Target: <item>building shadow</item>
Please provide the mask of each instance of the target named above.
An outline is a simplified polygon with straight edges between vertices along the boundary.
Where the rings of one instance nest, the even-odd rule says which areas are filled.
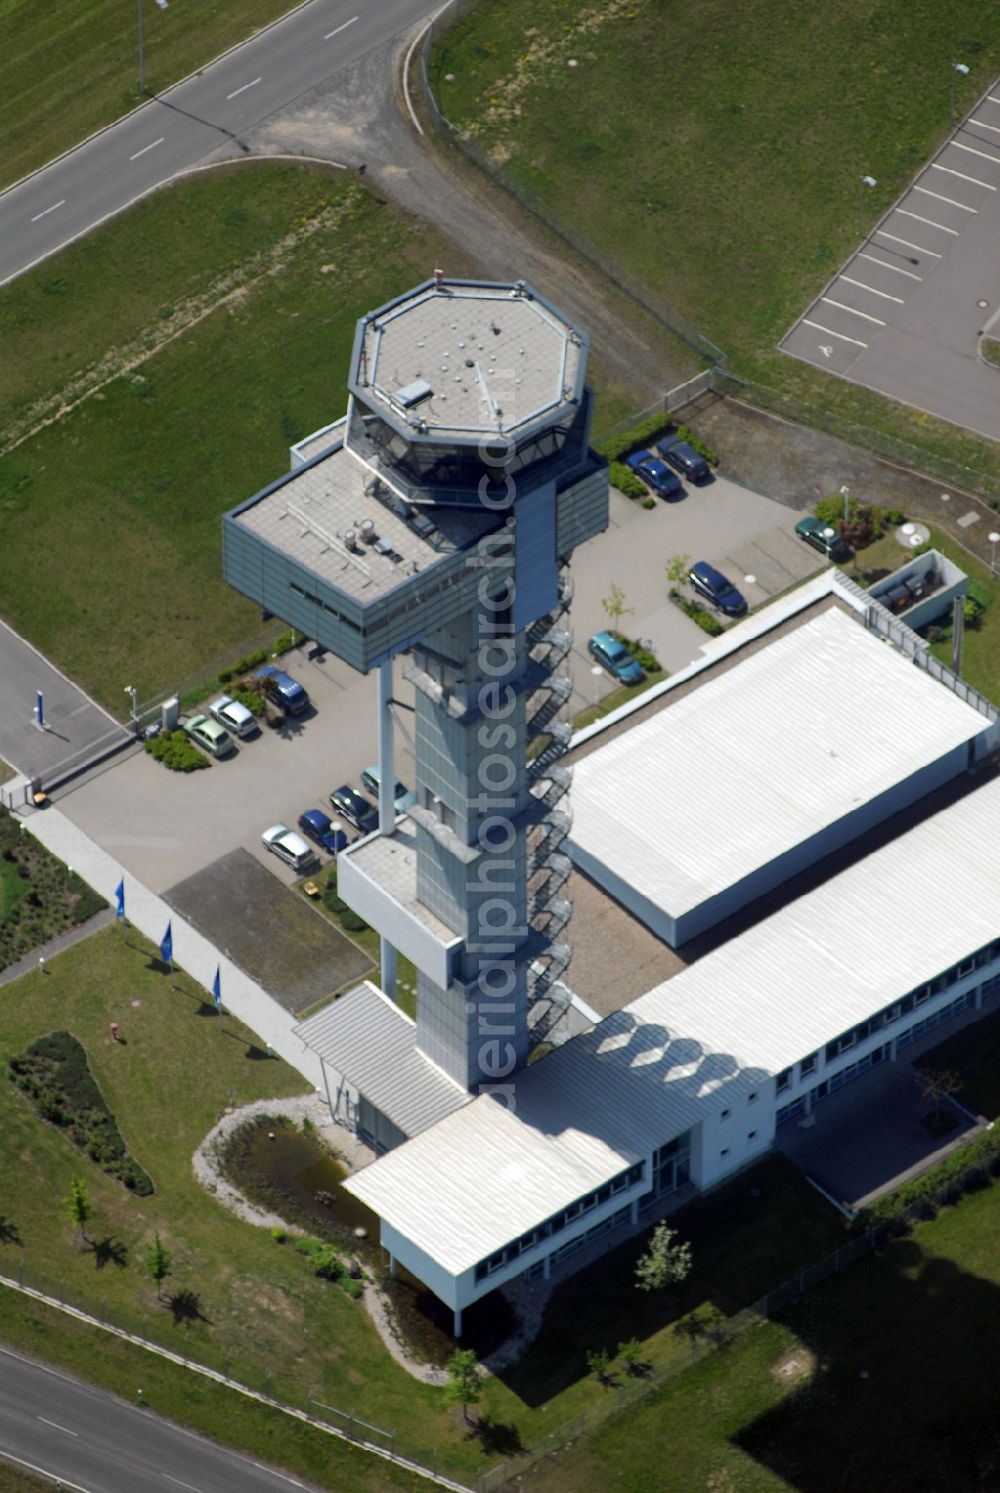
[[[747,1426],[733,1439],[738,1447],[800,1493],[873,1493],[891,1489],[906,1493],[960,1493],[1000,1489],[1000,1427],[997,1390],[997,1350],[1000,1343],[1000,1290],[990,1281],[965,1272],[949,1259],[926,1253],[913,1238],[896,1240],[879,1255],[774,1316],[798,1338],[798,1363],[811,1365],[799,1388]],[[962,1238],[976,1247],[968,1203],[952,1219],[967,1221]],[[782,1371],[780,1362],[771,1368],[777,1379]],[[980,1225],[990,1223],[980,1209]]]

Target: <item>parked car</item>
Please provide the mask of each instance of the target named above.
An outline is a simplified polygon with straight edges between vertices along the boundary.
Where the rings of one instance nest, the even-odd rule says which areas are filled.
[[[380,785],[380,773],[378,763],[369,765],[360,775],[360,780],[363,788],[377,803],[379,799]],[[394,807],[397,815],[405,814],[416,802],[416,795],[405,787],[401,781],[396,780],[395,785]]]
[[[235,744],[224,727],[216,721],[203,714],[197,714],[181,722],[182,728],[191,740],[213,757],[222,757],[236,751]]]
[[[349,785],[343,785],[329,794],[331,804],[340,815],[363,834],[370,833],[379,827],[379,818],[377,810],[355,789]]]
[[[683,487],[679,480],[668,467],[648,450],[641,450],[625,457],[625,465],[639,477],[657,494],[665,498],[670,498],[683,495]]]
[[[741,592],[717,569],[707,562],[699,561],[691,569],[688,576],[689,582],[698,593],[726,615],[734,617],[744,616],[748,609],[747,601]]]
[[[797,535],[831,561],[842,562],[850,559],[853,552],[840,535],[836,528],[812,516],[807,516],[796,523],[795,530]]]
[[[630,685],[640,683],[645,676],[643,669],[624,644],[611,633],[606,631],[592,636],[587,645],[589,652],[594,659],[622,684]]]
[[[221,695],[209,705],[208,712],[215,720],[234,735],[243,738],[253,735],[259,729],[256,717],[246,706],[226,695]]]
[[[298,834],[282,824],[277,824],[263,831],[262,840],[265,847],[296,872],[301,874],[315,864],[317,859],[315,853]]]
[[[298,828],[310,839],[331,855],[335,855],[349,844],[348,837],[342,826],[336,821],[332,821],[322,810],[311,809],[304,812],[297,820]]]
[[[657,443],[657,449],[662,459],[683,476],[696,483],[703,481],[710,476],[710,464],[687,442],[676,436],[665,438]]]
[[[254,677],[263,681],[266,695],[287,714],[300,716],[310,705],[309,697],[304,687],[275,665],[269,664],[257,670]]]

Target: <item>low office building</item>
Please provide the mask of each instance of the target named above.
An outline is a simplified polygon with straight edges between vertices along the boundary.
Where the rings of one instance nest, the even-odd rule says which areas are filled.
[[[346,1188],[380,1215],[382,1245],[454,1310],[457,1333],[463,1308],[517,1275],[542,1275],[598,1237],[629,1225],[686,1181],[706,1189],[768,1151],[778,1127],[878,1063],[890,1062],[920,1035],[963,1011],[996,1002],[1000,985],[1000,779],[992,778],[738,936],[518,1075],[511,1103],[480,1095],[351,1178]]]

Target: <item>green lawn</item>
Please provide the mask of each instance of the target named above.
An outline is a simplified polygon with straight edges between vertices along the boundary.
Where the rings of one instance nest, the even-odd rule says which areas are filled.
[[[880,0],[832,0],[824,6],[761,0],[752,5],[713,0],[483,0],[436,45],[429,70],[442,109],[523,187],[541,196],[557,213],[726,350],[736,372],[989,473],[1000,473],[1000,448],[776,353],[775,345],[859,240],[859,177],[870,172],[879,183],[863,202],[869,228],[942,139],[949,124],[950,59],[963,60],[972,70],[957,94],[964,111],[1000,67],[1000,8],[972,0]]]
[[[953,1071],[959,1075],[962,1085],[956,1096],[966,1107],[993,1120],[1000,1118],[1000,1013],[994,1013],[961,1030],[921,1056],[918,1067],[927,1071]]]
[[[1000,1259],[995,1248],[1000,1219],[1000,1186],[966,1198],[872,1258],[808,1294],[778,1320],[751,1329],[733,1344],[575,1444],[567,1453],[538,1465],[523,1482],[535,1493],[693,1493],[760,1493],[792,1488],[815,1493],[893,1489],[940,1493],[996,1487],[995,1365],[1000,1317]]]
[[[235,652],[260,630],[259,612],[221,581],[219,516],[288,469],[288,444],[342,414],[346,406],[346,374],[357,316],[423,277],[442,254],[441,242],[338,174],[304,167],[251,164],[186,182],[155,196],[0,292],[0,449],[50,417],[54,422],[0,459],[0,578],[6,619],[115,713],[124,711],[123,681],[135,683],[142,699],[175,686],[202,664]],[[88,390],[95,392],[67,412],[58,413]]]
[[[74,0],[73,5],[43,4],[36,0],[0,0],[0,33],[5,39],[0,61],[0,136],[4,141],[0,187],[10,184],[134,107],[139,103],[138,9],[109,0]],[[144,8],[147,91],[160,91],[291,8],[287,0],[240,0],[238,7],[219,0],[202,0],[196,5],[172,4],[167,14],[147,0]]]
[[[991,574],[988,568],[943,531],[930,527],[930,543],[970,577],[980,583],[993,599],[977,628],[965,627],[961,677],[993,703],[1000,704],[1000,578]],[[891,532],[874,544],[860,551],[854,566],[844,567],[849,576],[859,572],[870,581],[891,573],[905,563],[906,557]],[[931,651],[950,667],[952,659],[952,642],[948,639],[931,645]],[[938,620],[943,623],[949,621],[946,617]]]

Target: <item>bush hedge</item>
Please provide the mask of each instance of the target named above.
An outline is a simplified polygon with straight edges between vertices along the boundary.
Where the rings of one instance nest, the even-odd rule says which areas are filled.
[[[659,412],[641,420],[624,432],[611,435],[596,446],[597,451],[611,463],[619,461],[621,457],[638,448],[645,446],[652,437],[663,432],[667,425],[666,417]]]
[[[619,632],[613,632],[613,636],[623,643],[630,654],[647,673],[658,672],[660,668],[660,663],[654,654],[637,641]]]
[[[722,634],[724,627],[713,615],[706,611],[699,603],[684,596],[676,587],[672,587],[669,593],[671,600],[707,634],[714,637]]]
[[[186,773],[206,768],[210,765],[208,759],[189,739],[182,731],[178,730],[171,733],[164,733],[145,740],[145,750],[169,769]]]
[[[269,656],[267,650],[259,649],[245,656],[229,667],[221,671],[217,676],[219,684],[227,684],[232,680],[240,677],[268,662]]]
[[[906,1212],[917,1204],[920,1217],[931,1218],[944,1206],[957,1201],[964,1193],[979,1190],[1000,1174],[1000,1127],[982,1133],[919,1177],[900,1186],[893,1194],[879,1199],[858,1211],[851,1223],[852,1233],[865,1233],[886,1223],[899,1223],[904,1229],[907,1225]]]
[[[0,876],[0,969],[7,967],[53,937],[84,922],[107,905],[106,901],[79,876],[55,857],[6,810],[0,809],[0,856],[5,864]]]
[[[645,484],[626,466],[622,463],[613,460],[609,467],[609,482],[625,496],[633,500],[644,500],[650,496]]]
[[[8,1064],[8,1076],[32,1102],[40,1116],[63,1129],[73,1144],[88,1155],[102,1170],[142,1197],[154,1192],[152,1180],[129,1154],[115,1121],[89,1069],[85,1051],[77,1039],[66,1031],[57,1031],[39,1039],[23,1053],[11,1057]]]

